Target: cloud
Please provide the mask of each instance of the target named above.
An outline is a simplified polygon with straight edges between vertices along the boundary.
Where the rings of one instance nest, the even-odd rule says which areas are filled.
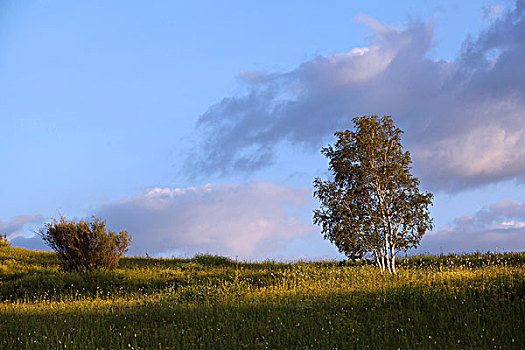
[[[422,252],[439,253],[456,253],[480,251],[493,251],[497,250],[514,251],[525,251],[525,203],[503,199],[487,208],[482,209],[474,214],[469,214],[456,218],[453,223],[433,232],[426,234],[418,251]]]
[[[497,17],[503,10],[503,6],[501,5],[496,5],[494,6],[485,6],[482,8],[483,12],[483,18],[486,20],[491,20]]]
[[[7,221],[0,221],[0,234],[6,234],[8,240],[12,246],[40,250],[48,250],[40,236],[34,234],[35,228],[42,224],[44,220],[41,215],[19,215],[21,216],[16,216]]]
[[[133,243],[129,252],[134,255],[154,254],[181,255],[189,255],[206,252],[243,258],[266,258],[270,256],[277,256],[286,248],[286,244],[297,238],[304,238],[317,232],[316,228],[289,213],[310,205],[311,194],[309,190],[276,186],[270,183],[253,183],[237,185],[208,185],[196,188],[176,189],[154,187],[144,192],[101,207],[95,212],[96,216],[107,219],[110,227],[115,230],[125,229],[132,235]]]
[[[4,221],[0,220],[0,233],[7,235],[8,239],[12,239],[16,237],[23,236],[24,229],[27,225],[34,224],[38,224],[42,222],[42,216],[38,215],[19,215],[21,216],[16,216],[12,218],[8,221]]]
[[[350,49],[347,53],[317,57],[301,64],[294,70],[282,73],[242,72],[240,78],[246,88],[245,94],[227,97],[209,108],[199,119],[197,127],[201,134],[199,150],[187,159],[187,168],[196,173],[219,174],[254,171],[271,165],[282,145],[300,146],[308,152],[318,152],[335,130],[351,127],[350,117],[367,114],[390,114],[405,132],[405,142],[413,157],[415,170],[429,189],[453,192],[510,179],[525,179],[525,70],[521,68],[525,59],[525,0],[519,0],[511,11],[505,12],[500,8],[490,10],[499,13],[478,36],[465,39],[456,60],[450,61],[437,60],[427,57],[433,46],[433,22],[412,22],[401,28],[388,27],[367,16],[359,16],[358,20],[372,28],[368,47]]]

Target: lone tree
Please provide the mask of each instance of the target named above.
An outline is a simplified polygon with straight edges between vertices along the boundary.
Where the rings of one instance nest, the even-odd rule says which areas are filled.
[[[379,117],[374,115],[354,118],[355,132],[349,130],[336,132],[337,142],[322,149],[322,153],[329,159],[329,168],[334,180],[314,179],[314,195],[320,202],[320,209],[314,211],[313,222],[321,226],[324,237],[336,245],[339,251],[351,258],[373,257],[382,271],[387,270],[391,273],[396,273],[395,258],[397,253],[418,245],[424,233],[433,227],[428,207],[432,205],[433,194],[419,192],[419,180],[410,173],[412,160],[408,151],[403,151],[400,135],[404,132],[395,126],[390,116]]]

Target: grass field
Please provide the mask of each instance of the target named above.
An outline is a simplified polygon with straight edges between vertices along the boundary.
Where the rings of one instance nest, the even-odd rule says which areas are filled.
[[[193,259],[122,258],[117,270],[79,274],[60,271],[57,258],[53,253],[31,251],[18,248],[0,248],[0,349],[266,349],[525,349],[525,254],[484,254],[439,257],[419,256],[399,261],[399,271],[397,276],[383,276],[375,266],[363,263],[316,262],[312,263],[238,263],[225,258],[210,256],[199,256]]]

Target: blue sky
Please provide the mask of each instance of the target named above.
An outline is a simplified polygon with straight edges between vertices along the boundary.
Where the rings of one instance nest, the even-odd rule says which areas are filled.
[[[364,114],[390,114],[405,133],[404,143],[413,156],[415,174],[421,178],[423,188],[437,194],[432,212],[437,227],[423,239],[420,251],[434,253],[500,249],[525,250],[525,69],[525,1],[383,1],[315,3],[302,1],[276,2],[127,2],[9,1],[0,2],[0,163],[0,232],[6,232],[14,245],[43,249],[42,243],[31,233],[47,220],[60,214],[73,218],[95,215],[105,218],[113,229],[127,229],[135,239],[129,254],[184,255],[207,252],[253,259],[341,257],[311,223],[311,212],[317,204],[311,195],[313,177],[327,175],[327,163],[318,150],[331,141],[334,130],[351,127],[351,117]]]

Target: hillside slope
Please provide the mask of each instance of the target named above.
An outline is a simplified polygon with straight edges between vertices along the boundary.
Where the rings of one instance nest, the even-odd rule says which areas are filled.
[[[420,256],[400,261],[399,273],[395,276],[382,276],[375,266],[363,263],[317,262],[288,264],[271,262],[257,263],[240,263],[224,258],[204,255],[191,259],[122,258],[117,270],[79,274],[60,271],[56,257],[53,253],[31,251],[18,248],[0,248],[0,349],[47,349],[51,348],[96,349],[272,348],[360,349],[397,348],[474,349],[487,348],[518,349],[525,347],[525,254],[495,254],[433,257]]]

